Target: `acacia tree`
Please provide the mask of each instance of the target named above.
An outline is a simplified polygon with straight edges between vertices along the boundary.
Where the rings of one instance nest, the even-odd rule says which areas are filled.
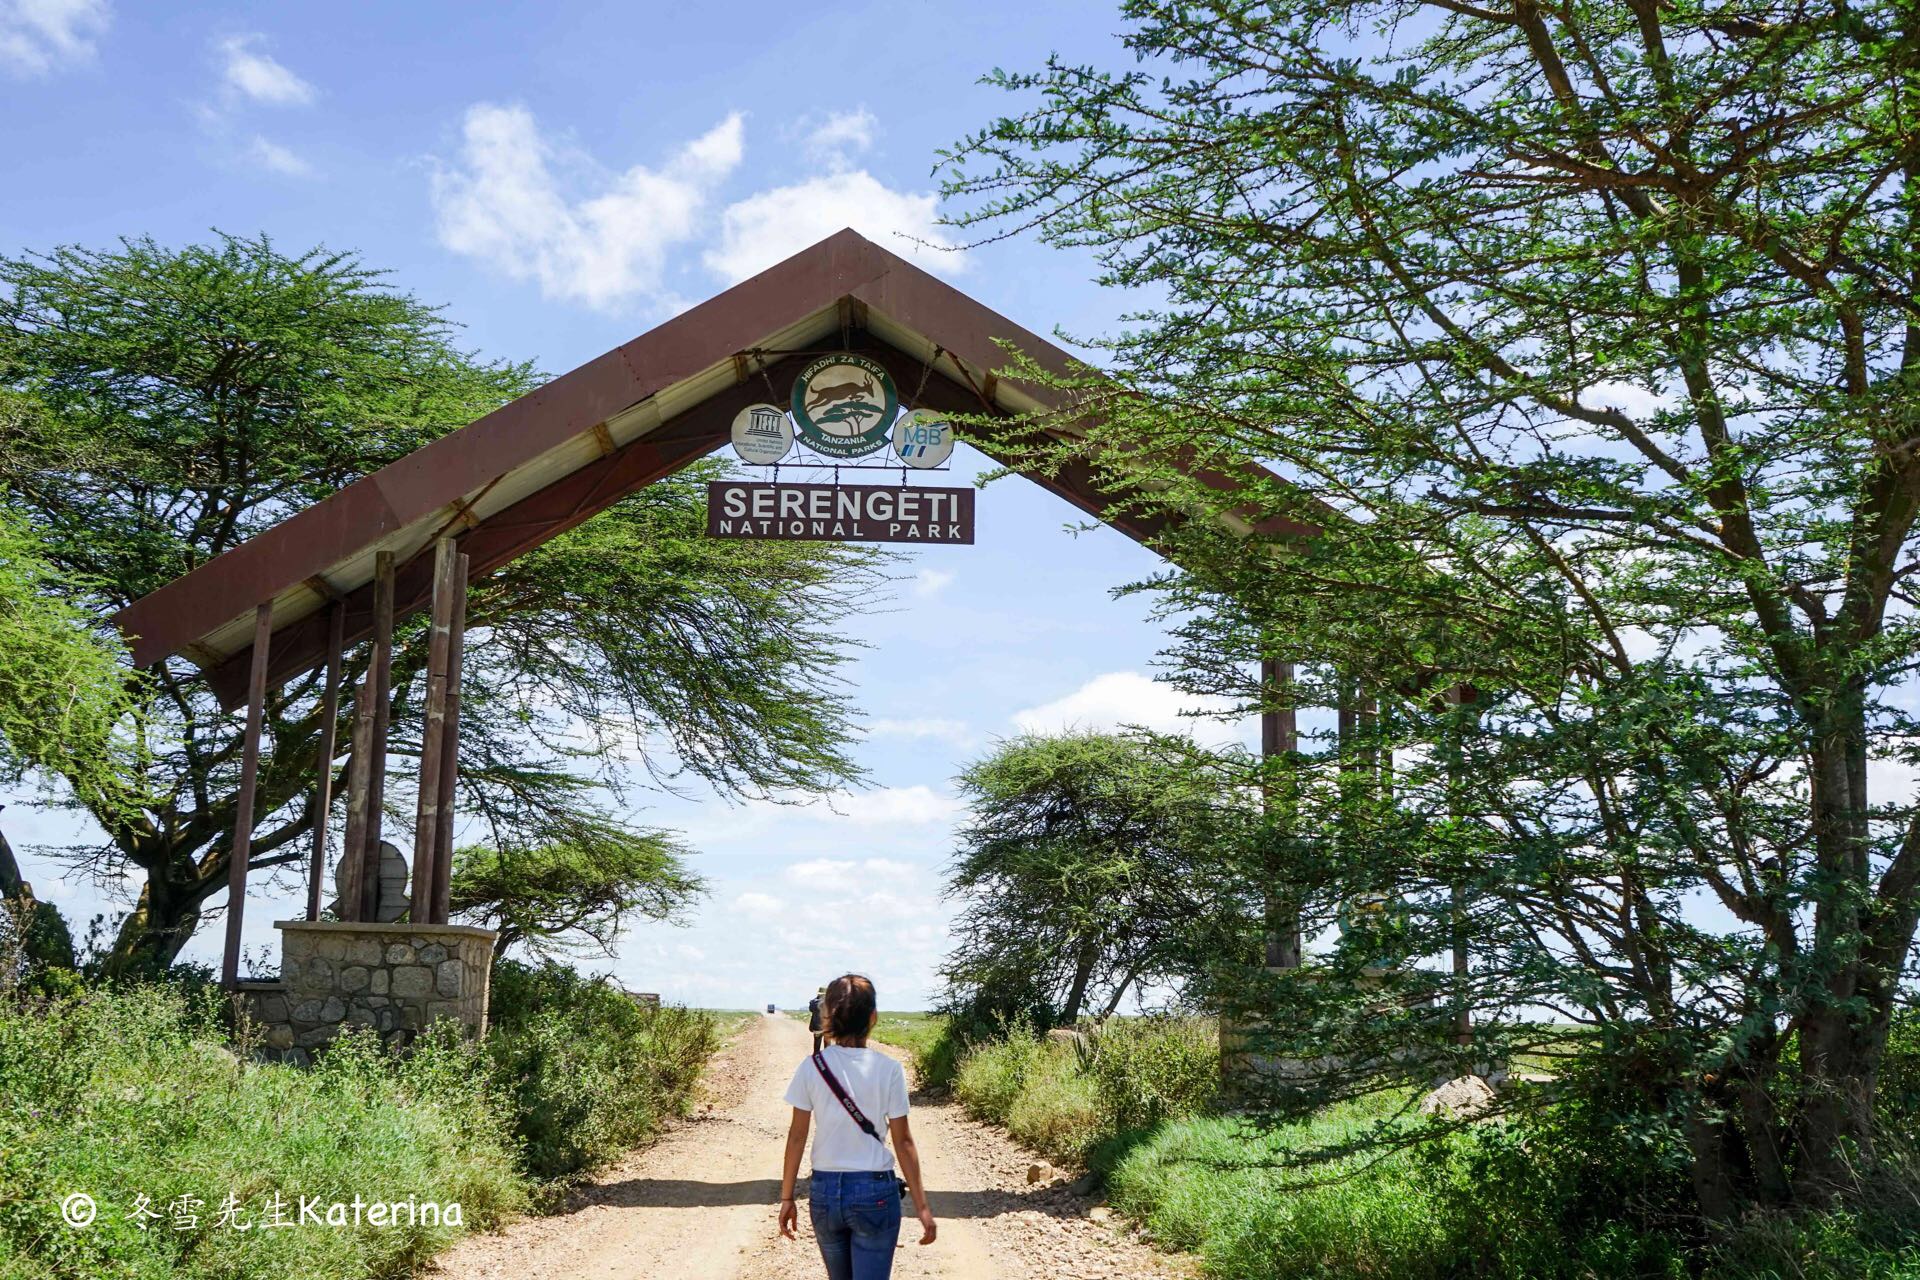
[[[281,254],[268,240],[227,237],[177,252],[140,239],[103,251],[67,249],[0,262],[0,383],[35,406],[7,450],[15,478],[9,500],[41,539],[72,600],[100,618],[367,473],[533,387],[530,366],[483,362],[459,350],[441,316],[344,253]],[[472,586],[463,690],[459,804],[484,822],[496,848],[530,847],[607,831],[606,787],[687,778],[734,790],[832,787],[854,771],[843,750],[848,707],[833,675],[844,654],[835,625],[873,585],[866,554],[832,546],[707,541],[700,469],[644,489]],[[68,854],[106,877],[137,866],[146,880],[109,957],[113,969],[171,962],[225,881],[241,746],[241,718],[220,710],[196,667],[171,659],[135,688],[140,756],[127,785],[145,798],[132,813],[107,809],[76,785],[72,800],[100,822],[108,842]],[[313,672],[269,694],[252,859],[256,870],[305,860],[319,732],[319,675]],[[410,800],[404,757],[418,750],[426,624],[416,618],[396,635],[391,717],[396,765],[388,799],[397,818]],[[368,661],[364,647],[346,656],[347,688],[355,689]],[[337,741],[350,741],[351,698],[344,698]],[[93,442],[79,463],[69,448],[75,438]]]
[[[1223,948],[1218,927],[1234,933],[1248,917],[1229,853],[1248,812],[1230,790],[1232,772],[1184,739],[1141,734],[1078,733],[1014,738],[967,767],[957,782],[971,810],[949,872],[947,895],[965,904],[954,924],[955,945],[942,969],[950,1008],[976,1017],[1029,1012],[1046,1022],[1073,1023],[1090,1009],[1107,1018],[1139,982],[1184,981]]]
[[[1640,1109],[1684,1131],[1699,1206],[1723,1221],[1753,1204],[1827,1199],[1872,1163],[1875,1080],[1920,911],[1920,805],[1875,769],[1913,759],[1915,516],[1920,509],[1920,275],[1913,13],[1900,4],[1393,1],[1131,3],[1124,45],[1147,64],[1119,74],[1060,62],[997,80],[1036,101],[957,149],[949,186],[975,224],[1092,250],[1108,283],[1165,299],[1106,347],[1112,378],[1085,382],[1056,428],[1141,502],[1184,514],[1220,512],[1221,499],[1184,478],[1196,462],[1246,480],[1230,515],[1287,515],[1327,530],[1304,544],[1181,532],[1170,603],[1217,605],[1188,632],[1191,679],[1257,701],[1245,665],[1260,655],[1303,662],[1301,698],[1333,701],[1332,669],[1390,708],[1411,752],[1390,804],[1295,760],[1276,777],[1322,825],[1280,845],[1274,870],[1319,899],[1391,887],[1442,910],[1413,916],[1412,951],[1438,950],[1465,928],[1480,954],[1445,997],[1474,1014],[1482,1044],[1544,1005],[1597,1029],[1589,1057]],[[1351,1026],[1418,1044],[1450,1036],[1451,1020],[1383,1017],[1379,1001],[1355,1003]],[[1268,984],[1268,1001],[1325,999],[1333,983]],[[1305,854],[1344,823],[1334,860]],[[1270,462],[1281,482],[1246,475],[1247,458]],[[1435,703],[1456,688],[1473,695],[1465,710]]]
[[[586,826],[568,840],[508,851],[474,844],[456,851],[450,882],[450,914],[496,932],[495,957],[521,945],[542,961],[585,947],[612,956],[615,943],[634,917],[660,921],[677,919],[705,892],[705,882],[685,865],[688,851],[669,831],[633,831],[620,825]]]

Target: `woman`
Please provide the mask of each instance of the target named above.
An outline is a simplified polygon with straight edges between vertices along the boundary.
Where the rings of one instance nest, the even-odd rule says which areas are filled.
[[[811,1122],[819,1125],[814,1141],[809,1215],[829,1280],[888,1280],[902,1219],[900,1184],[893,1173],[895,1151],[923,1231],[920,1244],[932,1244],[937,1231],[925,1193],[916,1147],[909,1127],[907,1087],[903,1070],[895,1060],[866,1046],[877,1017],[877,997],[870,979],[850,973],[827,985],[823,1002],[826,1045],[798,1066],[785,1097],[793,1109],[785,1153],[778,1224],[780,1235],[793,1240],[798,1217],[794,1189]]]

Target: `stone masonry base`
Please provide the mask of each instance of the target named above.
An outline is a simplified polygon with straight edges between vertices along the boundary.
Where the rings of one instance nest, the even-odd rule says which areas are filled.
[[[263,1026],[268,1057],[299,1063],[309,1062],[312,1052],[330,1043],[345,1025],[367,1026],[389,1044],[403,1046],[436,1019],[455,1019],[474,1037],[485,1034],[494,932],[465,926],[282,921],[282,981],[240,984],[251,1017]]]

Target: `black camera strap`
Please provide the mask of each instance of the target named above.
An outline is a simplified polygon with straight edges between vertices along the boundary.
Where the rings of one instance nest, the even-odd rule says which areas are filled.
[[[885,1146],[884,1140],[871,1122],[860,1109],[850,1094],[830,1069],[822,1051],[817,1051],[811,1056],[816,1068],[831,1091],[859,1128],[870,1137]]]

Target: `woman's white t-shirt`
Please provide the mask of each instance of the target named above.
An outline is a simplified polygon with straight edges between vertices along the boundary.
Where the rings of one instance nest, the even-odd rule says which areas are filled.
[[[888,1171],[894,1166],[891,1148],[863,1133],[828,1086],[810,1056],[801,1062],[784,1097],[795,1108],[813,1113],[812,1169],[825,1172]],[[897,1061],[876,1050],[827,1044],[822,1049],[827,1065],[884,1141],[888,1133],[888,1121],[908,1115],[908,1093],[903,1069]]]

